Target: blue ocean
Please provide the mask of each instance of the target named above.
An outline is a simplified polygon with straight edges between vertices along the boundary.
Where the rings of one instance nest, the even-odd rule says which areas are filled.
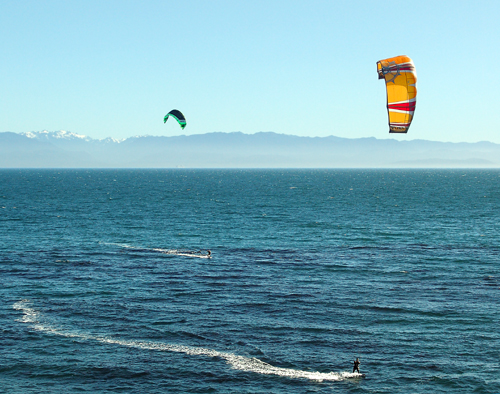
[[[364,170],[277,170],[157,169],[141,170],[57,170],[13,169],[0,171],[0,350],[0,393],[500,393],[500,170]],[[359,357],[362,376],[353,370],[353,361]]]

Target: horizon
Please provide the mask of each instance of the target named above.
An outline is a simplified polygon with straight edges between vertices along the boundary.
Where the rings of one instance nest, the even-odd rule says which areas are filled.
[[[395,138],[379,138],[374,136],[362,137],[355,137],[351,138],[334,135],[318,136],[308,136],[275,132],[273,131],[260,131],[253,133],[247,133],[240,131],[216,131],[192,134],[166,135],[138,134],[118,139],[109,136],[101,138],[94,138],[88,135],[77,133],[67,130],[56,130],[52,131],[44,130],[39,131],[19,132],[5,131],[0,133],[12,133],[20,135],[24,135],[30,138],[35,138],[40,135],[48,135],[60,133],[67,133],[75,136],[78,138],[88,138],[95,141],[113,140],[115,142],[122,142],[132,138],[153,137],[164,138],[179,137],[188,137],[212,134],[234,134],[239,133],[244,135],[273,134],[277,135],[304,138],[335,138],[352,140],[367,139],[373,139],[383,141],[388,140],[402,142],[423,141],[437,143],[467,144],[490,143],[496,145],[500,145],[500,143],[487,140],[479,140],[474,142],[460,141],[443,141],[418,138],[403,140]]]
[[[317,137],[263,132],[251,134],[240,132],[217,132],[176,136],[138,135],[120,140],[112,138],[98,139],[65,131],[51,132],[46,131],[39,133],[18,133],[6,132],[0,133],[0,167],[7,168],[17,167],[30,168],[237,168],[451,168],[500,168],[500,145],[489,141],[475,142],[446,142],[418,139],[407,141],[369,137],[349,138],[334,136]]]

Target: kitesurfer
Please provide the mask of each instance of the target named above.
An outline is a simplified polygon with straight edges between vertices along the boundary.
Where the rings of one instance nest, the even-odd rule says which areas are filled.
[[[360,372],[359,367],[360,363],[359,358],[356,358],[355,362],[354,360],[353,373],[357,371],[359,374]]]
[[[207,253],[208,257],[211,257],[211,251],[209,250],[207,250]]]

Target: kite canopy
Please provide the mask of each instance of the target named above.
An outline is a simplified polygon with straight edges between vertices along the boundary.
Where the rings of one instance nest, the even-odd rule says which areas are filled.
[[[390,133],[407,133],[413,118],[416,105],[416,100],[417,90],[416,83],[417,81],[416,70],[412,60],[406,56],[399,56],[377,61],[377,70],[379,79],[385,79],[387,94],[387,105],[389,121]]]
[[[164,118],[164,123],[166,123],[166,122],[169,117],[173,117],[179,124],[182,129],[184,129],[186,126],[186,120],[183,114],[179,111],[175,109],[166,114]]]

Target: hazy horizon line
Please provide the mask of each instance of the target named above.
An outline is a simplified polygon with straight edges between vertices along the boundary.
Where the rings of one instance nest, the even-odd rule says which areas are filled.
[[[212,134],[241,134],[245,135],[270,134],[309,139],[334,138],[349,140],[376,139],[377,140],[388,140],[400,142],[423,141],[442,143],[461,144],[492,143],[490,144],[500,145],[499,143],[488,140],[480,140],[472,142],[466,141],[455,141],[433,140],[418,138],[414,138],[406,140],[402,140],[395,138],[388,137],[386,138],[373,136],[365,137],[356,137],[352,138],[348,137],[341,137],[336,135],[318,136],[308,136],[293,134],[280,133],[272,131],[260,131],[252,133],[240,131],[213,131],[201,133],[187,134],[168,135],[138,134],[120,138],[108,136],[103,138],[98,138],[88,135],[61,129],[52,131],[44,129],[40,131],[17,132],[9,131],[4,131],[0,133],[12,133],[20,135],[24,135],[31,139],[28,134],[55,134],[62,132],[81,138],[87,138],[98,141],[109,140],[113,140],[116,142],[121,142],[133,138],[153,137],[158,138],[188,137]]]

